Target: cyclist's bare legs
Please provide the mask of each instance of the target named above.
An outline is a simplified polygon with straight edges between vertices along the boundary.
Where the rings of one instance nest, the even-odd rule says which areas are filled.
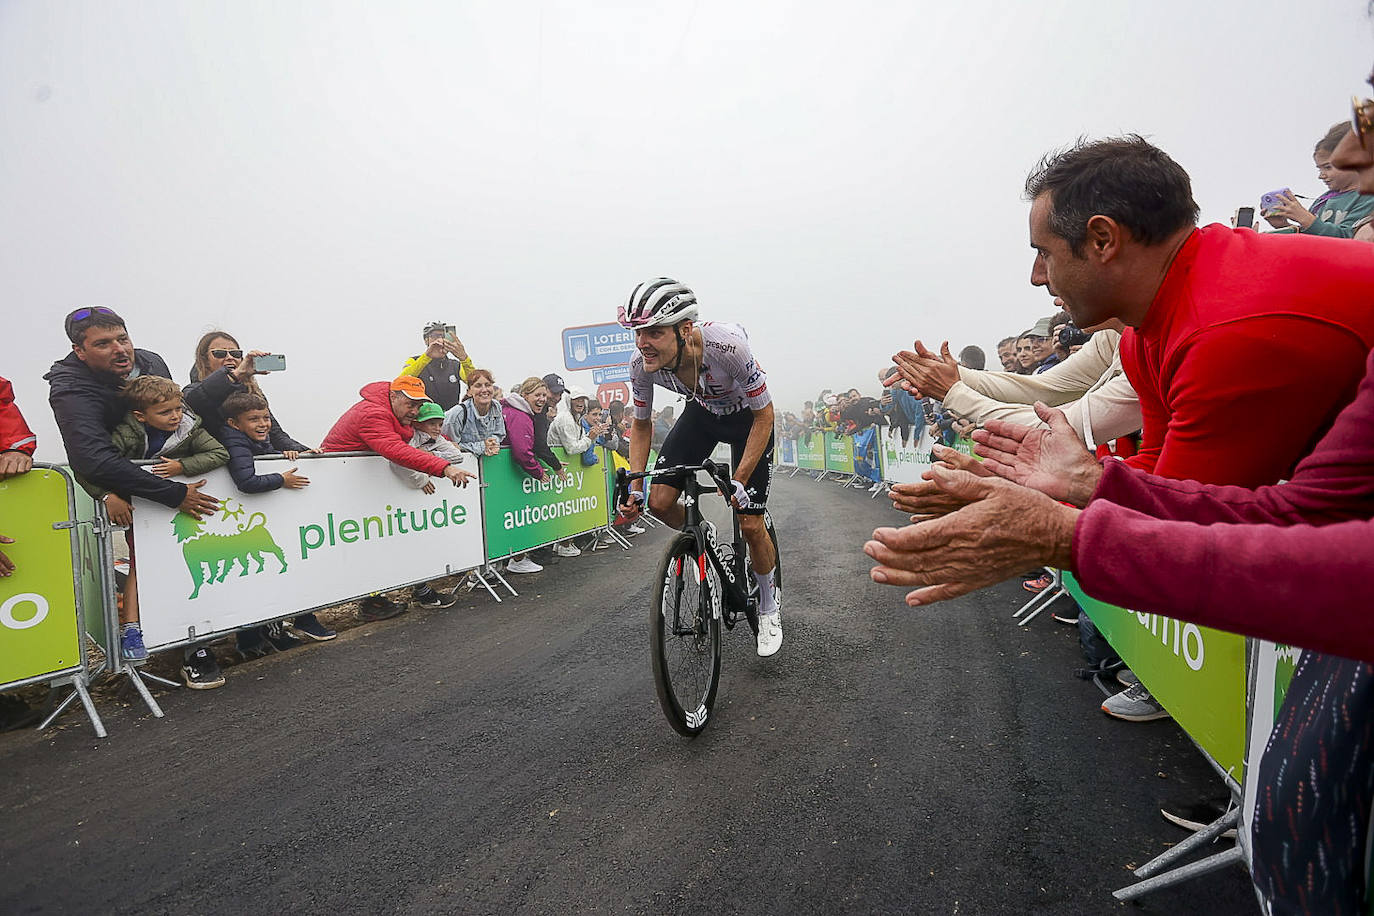
[[[763,515],[741,514],[739,520],[742,534],[750,549],[751,564],[755,573],[762,576],[771,573],[777,564],[771,539],[768,536]]]
[[[684,510],[679,501],[681,490],[666,484],[654,483],[650,486],[649,499],[649,507],[656,518],[673,528],[680,528],[685,520]]]

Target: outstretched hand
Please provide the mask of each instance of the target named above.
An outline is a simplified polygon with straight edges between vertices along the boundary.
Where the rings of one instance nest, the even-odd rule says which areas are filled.
[[[1061,505],[1043,495],[997,478],[978,478],[967,472],[938,467],[932,469],[932,482],[966,504],[958,511],[937,520],[901,528],[878,528],[864,547],[865,553],[879,564],[871,570],[872,581],[901,587],[920,586],[906,595],[906,603],[912,607],[957,597],[1004,580],[1032,565],[1070,566],[1071,541],[1079,510]]]
[[[883,383],[889,387],[900,382],[904,388],[917,397],[933,397],[942,401],[952,386],[960,380],[958,361],[951,356],[948,342],[943,342],[938,355],[928,350],[919,339],[912,344],[914,349],[901,351],[891,358],[900,371]]]
[[[964,471],[977,477],[987,477],[996,476],[977,459],[956,450],[936,444],[932,446],[932,454],[939,462],[922,475],[924,481],[916,483],[902,483],[893,485],[889,493],[895,509],[910,514],[913,522],[941,516],[956,511],[968,503],[958,494],[947,491],[934,481],[932,473],[935,467]]]
[[[1041,492],[1056,500],[1068,502],[1080,507],[1087,505],[1102,473],[1101,465],[1086,449],[1062,411],[1038,402],[1033,406],[1037,415],[1049,424],[1048,429],[1031,427],[1006,421],[988,420],[984,429],[974,431],[975,451],[984,458],[986,468],[1004,478]]]

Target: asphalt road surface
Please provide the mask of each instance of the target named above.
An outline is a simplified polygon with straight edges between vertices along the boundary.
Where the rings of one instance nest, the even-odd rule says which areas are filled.
[[[522,596],[498,605],[484,595],[346,631],[337,640],[226,668],[228,686],[214,691],[163,690],[164,720],[112,697],[100,704],[111,737],[96,740],[79,710],[67,712],[55,730],[0,734],[0,913],[1006,913],[1255,913],[1250,885],[1239,867],[1124,905],[1110,897],[1137,866],[1186,836],[1157,813],[1161,803],[1216,794],[1216,779],[1172,721],[1128,725],[1103,715],[1098,688],[1070,674],[1081,663],[1075,631],[1043,616],[1024,629],[1009,617],[1026,596],[1017,581],[919,612],[902,606],[899,592],[871,584],[860,545],[874,526],[899,520],[886,500],[799,477],[777,481],[774,506],[786,570],[785,645],[774,659],[757,659],[746,629],[726,633],[722,686],[713,722],[696,740],[681,739],[662,718],[652,687],[647,635],[649,583],[667,532],[650,531],[634,546],[571,559],[516,584]]]

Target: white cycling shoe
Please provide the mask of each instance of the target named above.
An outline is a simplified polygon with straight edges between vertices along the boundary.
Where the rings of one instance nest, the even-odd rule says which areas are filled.
[[[757,654],[761,657],[769,657],[775,654],[780,650],[783,640],[783,632],[780,612],[775,612],[771,614],[759,616],[759,630],[757,640]]]

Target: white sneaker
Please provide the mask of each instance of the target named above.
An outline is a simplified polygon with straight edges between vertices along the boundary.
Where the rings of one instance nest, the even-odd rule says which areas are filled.
[[[506,568],[508,572],[515,573],[536,573],[542,571],[543,567],[535,562],[527,556],[525,556],[509,561]]]
[[[761,657],[768,657],[777,653],[781,648],[783,636],[780,612],[766,615],[761,615],[759,619],[759,631],[757,639],[757,654]]]
[[[874,483],[872,487],[867,491],[870,493],[876,493],[880,491],[884,484],[880,481]]]
[[[647,530],[637,522],[629,525],[626,529],[627,532],[632,535],[637,535],[642,534]]]
[[[554,545],[553,550],[556,555],[560,557],[576,557],[581,555],[582,551],[571,543],[562,543]]]

